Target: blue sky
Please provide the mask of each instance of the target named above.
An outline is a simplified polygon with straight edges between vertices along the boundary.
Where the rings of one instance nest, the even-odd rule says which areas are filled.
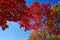
[[[27,40],[29,35],[31,33],[31,29],[30,31],[26,31],[25,33],[24,28],[19,29],[21,28],[19,28],[19,24],[18,24],[14,22],[7,22],[8,26],[9,24],[9,28],[7,28],[4,32],[1,28],[0,26],[0,40]],[[60,0],[48,0],[50,1],[46,0],[38,0],[36,1],[43,2],[49,2],[56,3]],[[27,3],[26,3],[28,7],[34,0],[26,0]]]

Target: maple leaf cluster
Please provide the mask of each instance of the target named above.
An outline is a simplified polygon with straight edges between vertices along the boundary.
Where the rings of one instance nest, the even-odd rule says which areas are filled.
[[[4,31],[6,27],[7,29],[8,25],[6,25],[6,21],[13,21],[18,23],[22,26],[19,27],[24,27],[26,32],[26,30],[34,29],[32,30],[37,30],[41,25],[45,25],[45,22],[50,20],[54,18],[56,15],[57,17],[57,11],[55,12],[51,12],[53,11],[49,8],[51,8],[51,4],[46,2],[47,3],[34,2],[28,7],[26,5],[26,1],[24,0],[0,0],[0,26],[2,26],[2,28]],[[45,18],[44,22],[41,22],[41,20],[42,20],[44,16],[46,16],[46,20]]]
[[[2,26],[2,29],[5,30],[5,28],[9,27],[6,25],[6,21],[14,21],[15,22],[22,19],[24,14],[26,14],[25,11],[26,13],[25,8],[27,11],[26,7],[25,2],[24,0],[17,0],[19,1],[15,0],[0,0],[0,26]],[[22,17],[22,18],[21,19],[21,17]]]

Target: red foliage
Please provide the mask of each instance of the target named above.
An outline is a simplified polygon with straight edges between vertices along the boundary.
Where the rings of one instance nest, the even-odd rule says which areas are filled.
[[[46,16],[46,21],[52,19],[53,19],[56,14],[55,13],[51,15],[51,9],[50,11],[51,4],[47,3],[44,3],[34,2],[29,6],[31,7],[27,7],[25,4],[25,1],[23,0],[17,0],[19,1],[15,0],[14,1],[12,0],[0,0],[0,14],[1,12],[0,17],[0,25],[2,26],[2,30],[3,29],[7,28],[6,21],[8,20],[9,21],[13,21],[18,22],[21,26],[19,27],[24,27],[26,31],[27,30],[33,29],[36,30],[40,27],[42,23],[45,24],[42,22],[41,21],[44,15]],[[33,21],[35,22],[31,24],[32,21]]]
[[[19,25],[20,23],[21,25],[21,27],[25,27],[26,30],[31,30],[29,29],[37,30],[40,26],[46,24],[44,23],[45,21],[43,22],[41,22],[41,21],[44,15],[45,17],[46,15],[46,22],[47,20],[48,22],[47,18],[48,19],[50,20],[54,18],[54,16],[53,18],[54,14],[51,15],[51,11],[52,12],[50,8],[51,6],[52,5],[48,3],[44,3],[34,2],[30,5],[28,15],[26,17],[28,18],[24,21],[20,21]],[[31,24],[31,23],[33,20],[34,22]],[[26,21],[27,20],[29,21]],[[42,25],[42,23],[43,23],[43,24]]]
[[[23,0],[17,0],[19,1],[15,0],[14,1],[12,0],[0,0],[0,27],[1,25],[3,30],[7,27],[6,24],[7,19],[9,21],[16,21],[21,20],[20,15],[22,18],[21,14],[25,14],[25,11],[24,11],[26,8],[25,1]],[[19,19],[18,20],[18,18],[19,18]]]
[[[51,32],[54,34],[59,35],[60,33],[60,28],[53,28],[55,29],[51,29]]]

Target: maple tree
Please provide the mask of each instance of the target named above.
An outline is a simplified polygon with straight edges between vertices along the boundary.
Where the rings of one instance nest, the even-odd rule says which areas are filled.
[[[51,14],[52,11],[50,10],[51,4],[47,2],[46,3],[34,2],[30,5],[30,7],[29,7],[29,12],[28,12],[27,17],[25,16],[27,18],[25,21],[20,21],[19,23],[21,24],[21,28],[22,26],[25,27],[25,30],[30,30],[30,29],[37,30],[40,26],[45,24],[45,21],[44,22],[41,22],[41,21],[45,15],[46,16],[46,19],[45,19],[47,21],[47,20],[50,20],[54,18],[56,16],[56,13],[53,14],[53,13]],[[55,14],[55,15],[54,14]],[[54,16],[54,17],[53,16]],[[26,21],[27,20],[27,21]],[[33,23],[32,23],[33,22]]]
[[[19,23],[21,25],[20,28],[23,27],[25,28],[25,32],[27,30],[34,29],[32,30],[36,30],[42,25],[48,24],[45,22],[48,21],[52,19],[56,16],[57,16],[57,10],[56,12],[52,12],[51,8],[50,10],[52,4],[51,4],[47,2],[43,3],[37,2],[36,1],[32,3],[28,8],[26,5],[26,1],[24,0],[0,0],[0,26],[2,26],[2,29],[5,30],[5,28],[8,28],[8,25],[6,25],[7,22],[5,21],[13,21]],[[41,20],[42,20],[45,15],[46,17],[45,19],[43,23]],[[52,23],[52,22],[51,21],[51,23]],[[51,27],[51,24],[50,25]]]
[[[25,4],[25,1],[23,0],[17,0],[19,1],[15,0],[0,0],[0,26],[2,26],[2,29],[5,30],[5,28],[9,27],[6,25],[6,21],[14,21],[14,22],[18,21],[22,19],[21,17],[24,17],[20,15],[25,14],[26,11],[24,11],[28,9],[27,8]]]
[[[46,15],[46,21],[45,21],[45,26],[44,27],[45,28],[45,36],[43,37],[43,35],[42,35],[44,32],[43,30],[41,34],[41,30],[39,30],[39,27],[38,30],[33,30],[29,37],[28,40],[60,40],[60,2],[57,4],[51,6],[51,8],[49,9],[49,11],[46,11],[46,8],[45,11],[46,11],[46,14],[45,15]],[[31,7],[34,8],[34,7]],[[47,37],[45,38],[45,37]],[[50,12],[50,13],[49,12]],[[41,28],[40,28],[41,29]]]

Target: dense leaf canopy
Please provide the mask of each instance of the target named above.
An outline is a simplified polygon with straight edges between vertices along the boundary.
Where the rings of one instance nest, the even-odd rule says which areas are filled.
[[[47,2],[43,3],[37,2],[36,1],[32,3],[28,8],[26,5],[26,1],[24,0],[0,0],[0,26],[2,26],[2,29],[5,30],[5,28],[8,28],[8,25],[6,25],[7,22],[5,21],[13,21],[18,23],[22,26],[19,27],[24,27],[26,32],[26,30],[34,29],[32,30],[37,30],[37,29],[41,27],[39,26],[46,25],[50,27],[53,27],[51,26],[55,23],[51,21],[50,23],[50,20],[52,20],[58,15],[58,11],[55,10],[55,8],[53,8],[52,4]],[[40,21],[44,18],[45,17],[44,21]],[[57,10],[59,10],[60,6],[59,6]],[[60,4],[59,2],[58,5]],[[51,7],[52,5],[52,9]],[[54,7],[55,7],[55,6],[54,5]]]

